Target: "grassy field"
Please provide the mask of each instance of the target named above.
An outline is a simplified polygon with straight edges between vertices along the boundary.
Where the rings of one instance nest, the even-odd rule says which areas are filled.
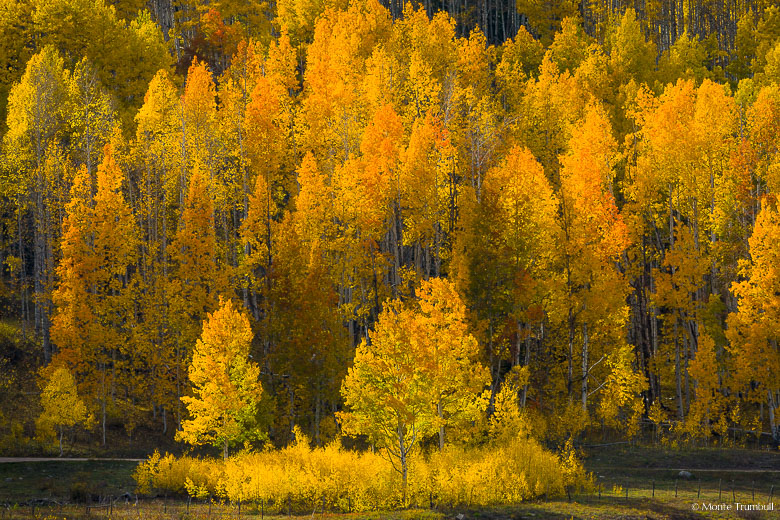
[[[0,503],[24,503],[37,499],[49,499],[59,501],[70,501],[86,499],[86,495],[109,495],[116,496],[126,493],[133,493],[136,485],[131,475],[138,463],[131,461],[112,461],[89,460],[79,461],[10,462],[0,463]]]
[[[759,513],[735,510],[736,504],[762,504],[771,501],[780,509],[780,452],[728,449],[671,450],[653,447],[607,446],[589,449],[585,462],[596,483],[595,492],[576,495],[571,499],[531,502],[518,506],[477,510],[436,503],[434,510],[416,510],[362,514],[336,514],[317,510],[297,512],[299,516],[351,520],[508,519],[587,519],[624,520],[635,519],[766,518],[780,519],[779,511]],[[104,517],[134,519],[214,519],[239,517],[236,505],[216,504],[211,506],[170,499],[140,499],[136,504],[132,471],[137,463],[130,461],[91,461],[80,462],[22,462],[0,463],[0,506],[0,518],[94,518]],[[61,505],[86,496],[121,496],[124,492],[132,495],[107,506]],[[266,515],[257,504],[244,504],[240,518],[287,518]],[[720,505],[733,507],[731,511],[706,511],[707,507]],[[689,479],[679,477],[680,470],[691,472]]]

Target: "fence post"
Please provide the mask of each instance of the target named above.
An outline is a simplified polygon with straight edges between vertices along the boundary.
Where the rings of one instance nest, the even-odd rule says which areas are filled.
[[[655,493],[655,483],[653,479],[652,484],[652,496],[654,499]]]
[[[773,484],[770,488],[770,490],[768,502],[770,502],[772,501],[774,486]]]
[[[722,500],[722,479],[719,479],[719,502],[723,501]]]
[[[755,484],[754,480],[751,484],[752,498],[753,501],[755,501]]]
[[[113,513],[113,500],[112,496],[109,495],[109,517],[111,517]]]
[[[598,491],[598,495],[599,501],[602,497],[602,487],[601,483],[599,483]]]
[[[697,495],[697,499],[700,498],[701,488],[701,480],[699,480],[698,487]]]
[[[733,481],[732,479],[732,496],[733,502],[736,502],[735,491],[734,479]]]
[[[675,498],[679,497],[678,496],[678,481],[676,478],[675,483]]]

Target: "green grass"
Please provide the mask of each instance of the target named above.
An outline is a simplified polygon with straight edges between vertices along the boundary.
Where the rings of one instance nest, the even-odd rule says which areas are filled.
[[[592,449],[585,462],[587,469],[593,473],[603,490],[610,489],[616,485],[629,490],[629,497],[634,496],[652,498],[654,485],[656,498],[673,498],[677,488],[677,498],[719,500],[753,501],[767,500],[771,492],[774,498],[780,497],[780,452],[737,449],[721,449],[709,448],[680,450],[646,447]],[[680,470],[685,470],[694,475],[689,479],[679,478]]]
[[[73,489],[100,495],[119,495],[126,492],[134,492],[135,483],[131,475],[138,462],[130,461],[109,461],[90,460],[86,461],[64,461],[14,462],[0,463],[0,503],[22,503],[37,499],[70,500]]]

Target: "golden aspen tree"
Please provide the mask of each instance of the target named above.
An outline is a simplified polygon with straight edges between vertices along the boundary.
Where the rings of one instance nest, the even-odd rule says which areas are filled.
[[[538,78],[528,80],[523,87],[524,93],[518,119],[513,130],[519,142],[530,149],[533,154],[542,165],[552,185],[557,188],[560,184],[560,166],[559,157],[566,151],[571,134],[571,130],[584,113],[585,103],[571,74],[567,72],[559,72],[556,65],[552,62],[548,52],[541,63]]]
[[[181,202],[183,202],[187,184],[187,173],[198,164],[207,171],[209,180],[213,179],[217,164],[216,120],[217,114],[216,91],[212,75],[206,64],[194,59],[188,70],[186,84],[181,99],[180,114],[181,146],[180,169],[181,181]]]
[[[180,169],[178,161],[181,149],[180,107],[178,94],[167,71],[161,70],[151,80],[142,106],[136,115],[136,135],[133,145],[133,158],[140,171],[138,182],[138,195],[134,207],[142,236],[139,261],[138,302],[139,314],[144,317],[134,330],[134,342],[149,364],[150,373],[149,394],[154,418],[161,418],[163,433],[168,430],[168,414],[178,406],[175,336],[172,327],[168,278],[172,271],[170,264],[170,245],[174,237],[180,212]]]
[[[201,325],[206,318],[206,314],[216,308],[219,295],[224,294],[225,288],[224,272],[219,269],[217,262],[213,204],[209,190],[209,182],[202,170],[197,168],[190,176],[187,195],[178,228],[169,249],[172,264],[167,292],[169,296],[169,309],[172,331],[175,336],[175,343],[172,368],[177,400],[184,394],[186,387],[185,372],[190,360],[195,343],[201,331]],[[181,413],[177,410],[177,421],[181,422]]]
[[[105,144],[110,138],[116,124],[110,98],[100,83],[91,65],[86,59],[82,59],[75,65],[69,86],[69,97],[71,105],[68,109],[68,121],[72,131],[72,137],[79,150],[79,161],[86,165],[88,174],[92,173]]]
[[[327,242],[332,233],[333,211],[332,193],[328,178],[325,173],[321,171],[313,154],[309,151],[303,158],[296,171],[299,188],[298,194],[295,200],[295,211],[292,215],[295,221],[298,235],[308,244],[314,244],[319,241]]]
[[[750,260],[742,263],[742,273],[746,280],[732,284],[732,290],[738,301],[737,311],[729,315],[727,334],[730,342],[728,348],[731,355],[731,383],[741,394],[743,401],[753,404],[765,403],[768,408],[768,422],[769,430],[776,441],[780,439],[780,421],[778,417],[780,390],[780,352],[777,347],[778,329],[777,297],[779,281],[775,267],[778,261],[778,241],[780,237],[780,219],[773,200],[765,198],[750,240]]]
[[[423,280],[417,293],[419,308],[415,308],[415,315],[411,334],[412,350],[421,352],[425,356],[420,361],[424,369],[431,371],[428,375],[437,418],[439,449],[443,450],[445,441],[445,427],[462,427],[464,421],[474,420],[475,402],[478,395],[488,384],[488,373],[478,360],[480,353],[476,339],[469,333],[466,317],[466,308],[452,283],[441,278],[434,278],[428,281]],[[420,343],[420,347],[413,344]]]
[[[152,227],[152,234],[163,240],[167,237],[167,229],[173,230],[173,222],[169,222],[171,209],[181,206],[180,189],[180,168],[178,160],[181,152],[182,141],[179,100],[170,76],[166,71],[161,70],[150,80],[144,102],[135,117],[136,127],[135,145],[137,161],[142,168],[141,194],[142,214]]]
[[[71,189],[70,200],[66,206],[61,245],[62,258],[57,268],[59,283],[53,294],[53,301],[57,310],[52,320],[52,340],[59,348],[57,358],[74,368],[77,373],[84,371],[79,365],[91,363],[92,358],[89,354],[99,324],[94,313],[90,292],[94,286],[94,278],[96,274],[96,262],[91,248],[92,194],[92,182],[84,167],[75,175]],[[92,383],[91,379],[83,378],[84,383]]]
[[[132,400],[147,397],[146,379],[141,368],[146,360],[141,359],[131,341],[133,329],[136,323],[134,287],[140,239],[135,218],[129,202],[126,198],[127,180],[120,166],[120,153],[121,143],[116,135],[104,148],[103,159],[96,172],[96,187],[91,227],[92,253],[97,263],[94,290],[95,313],[103,327],[104,335],[101,340],[106,357],[106,376],[110,382],[109,390],[112,406],[120,408],[111,411],[127,417],[125,426],[131,433],[135,420],[132,413],[128,413],[122,395]],[[102,411],[104,435],[107,411],[105,405]]]
[[[66,367],[62,366],[53,370],[48,378],[41,394],[42,413],[36,421],[36,428],[40,430],[46,430],[53,427],[57,429],[59,444],[59,457],[63,456],[63,438],[65,430],[79,424],[85,424],[89,418],[85,404],[79,397],[75,380],[70,371]]]
[[[66,137],[69,73],[64,67],[64,60],[54,47],[47,46],[29,60],[20,82],[12,87],[8,100],[8,130],[3,139],[5,160],[10,176],[4,179],[3,191],[13,199],[16,213],[17,258],[24,258],[23,235],[32,234],[33,271],[31,275],[33,288],[32,296],[35,333],[41,338],[44,358],[47,362],[51,359],[50,330],[51,308],[49,292],[52,288],[58,221],[53,218],[57,211],[52,195],[57,192],[62,179],[47,169],[47,156],[51,153],[58,155]],[[21,278],[26,280],[27,276],[22,263]],[[21,299],[25,300],[29,297],[24,290]]]
[[[404,217],[404,245],[415,245],[423,253],[417,256],[416,270],[424,277],[441,275],[443,262],[449,259],[451,251],[451,240],[457,219],[457,202],[460,189],[457,166],[457,154],[447,130],[438,118],[429,111],[424,117],[415,121],[406,150],[402,153],[401,182],[405,209]]]
[[[625,325],[628,315],[625,297],[628,289],[626,281],[617,268],[617,262],[629,244],[628,230],[616,206],[612,190],[614,167],[618,153],[609,122],[600,106],[591,105],[574,133],[570,143],[570,152],[562,158],[559,223],[561,230],[556,250],[561,287],[555,303],[555,319],[567,332],[567,389],[570,401],[579,390],[582,411],[586,411],[590,397],[601,389],[604,383],[594,388],[590,384],[590,378],[607,379],[601,366],[598,371],[594,370],[603,360],[614,357],[625,340],[620,332]],[[575,378],[575,363],[582,367]],[[580,389],[573,388],[579,382]]]
[[[679,348],[679,344],[696,345],[699,332],[697,324],[703,310],[703,302],[692,297],[705,286],[704,278],[709,268],[707,259],[702,257],[698,251],[691,232],[686,226],[675,231],[674,244],[666,254],[661,264],[661,269],[654,273],[656,284],[656,292],[652,302],[660,308],[665,308],[667,312],[663,319],[667,328],[667,339],[674,342],[676,347],[674,357],[678,415],[684,417],[686,407],[685,390],[687,379],[686,370],[689,356]]]
[[[52,328],[53,340],[61,348],[58,357],[75,371],[83,385],[84,393],[93,399],[101,417],[102,441],[105,446],[109,406],[115,406],[119,387],[124,386],[128,394],[139,395],[139,380],[134,377],[134,350],[129,341],[133,320],[132,270],[137,259],[138,237],[134,218],[122,192],[125,178],[114,157],[114,146],[108,143],[96,174],[96,193],[92,196],[91,180],[83,168],[76,178],[63,227],[62,259],[57,269],[60,282],[52,297],[57,308]]]
[[[722,393],[720,382],[724,375],[723,364],[718,358],[715,340],[707,332],[702,332],[699,338],[695,358],[689,362],[688,371],[695,384],[695,398],[690,406],[687,426],[693,435],[707,437],[710,433],[711,429],[715,429],[722,438],[726,438],[728,424],[726,420],[728,417],[727,400]]]
[[[458,276],[465,276],[466,290],[475,312],[488,320],[487,340],[493,374],[501,374],[500,364],[507,360],[511,366],[530,366],[532,349],[540,350],[546,317],[545,302],[552,287],[547,281],[554,257],[549,244],[555,244],[558,228],[555,219],[558,203],[540,165],[527,149],[515,147],[501,163],[488,171],[484,180],[481,200],[470,202],[463,211],[462,225],[466,228],[458,240],[458,254],[465,257],[460,262]],[[521,388],[520,405],[525,405],[529,388],[526,383]],[[507,330],[513,341],[504,341]]]
[[[588,55],[589,39],[588,35],[584,31],[582,26],[576,18],[567,17],[561,23],[561,31],[555,35],[549,49],[549,57],[557,66],[559,71],[563,72],[567,71],[573,74]]]
[[[348,410],[339,414],[343,430],[350,435],[365,435],[383,451],[401,476],[405,501],[410,459],[424,438],[438,432],[441,448],[444,440],[444,427],[464,418],[464,413],[478,408],[470,405],[487,382],[486,373],[477,360],[477,342],[467,331],[464,306],[451,283],[441,279],[433,279],[421,283],[419,299],[406,306],[398,300],[388,300],[371,333],[357,348],[353,365],[348,372],[341,389]]]
[[[515,114],[521,104],[522,92],[515,87],[519,84],[525,83],[530,77],[538,72],[544,56],[544,49],[540,42],[532,37],[525,28],[521,27],[514,39],[507,39],[497,50],[501,54],[494,72],[498,90],[501,97],[503,110],[509,115]]]
[[[181,430],[176,433],[176,439],[193,445],[210,444],[221,448],[223,456],[227,460],[229,447],[239,441],[260,439],[263,435],[256,422],[259,402],[263,392],[259,377],[259,366],[248,358],[253,336],[248,318],[229,301],[220,299],[218,310],[208,314],[203,326],[203,331],[195,346],[188,372],[193,389],[193,397],[183,396],[182,400],[192,418],[184,421]]]
[[[606,41],[605,48],[610,57],[609,62],[612,73],[618,84],[626,84],[632,79],[639,83],[650,83],[654,76],[657,51],[654,44],[646,39],[634,10],[630,8],[625,10],[618,24],[608,33]]]
[[[410,459],[424,438],[436,432],[436,409],[428,391],[429,377],[419,362],[422,353],[412,348],[425,348],[421,343],[411,343],[409,324],[414,320],[413,311],[404,308],[399,300],[388,301],[369,335],[370,343],[364,339],[356,349],[354,362],[342,384],[341,392],[348,411],[337,413],[343,432],[354,435],[364,435],[388,457],[401,477],[405,499]]]

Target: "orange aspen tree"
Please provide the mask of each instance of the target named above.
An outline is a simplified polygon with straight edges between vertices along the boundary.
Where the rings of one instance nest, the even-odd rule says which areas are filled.
[[[555,305],[555,320],[565,328],[568,337],[567,352],[567,389],[570,401],[578,392],[582,410],[586,411],[590,397],[604,387],[606,376],[602,362],[616,355],[625,341],[622,331],[628,317],[628,309],[624,300],[628,289],[626,281],[617,268],[617,262],[629,244],[628,230],[616,206],[612,188],[617,149],[608,120],[600,106],[590,105],[585,117],[573,132],[569,153],[561,157],[560,224],[561,231],[557,251],[561,282]],[[590,385],[591,379],[603,382],[594,388]],[[580,364],[580,371],[575,371],[575,363]]]
[[[105,147],[103,161],[97,169],[96,192],[93,199],[91,192],[91,181],[84,168],[76,177],[63,226],[62,259],[57,270],[60,282],[53,296],[57,311],[53,325],[53,337],[60,350],[57,356],[75,371],[86,394],[99,409],[102,431],[102,441],[105,446],[109,404],[116,407],[120,386],[126,389],[125,395],[140,395],[140,382],[134,375],[135,365],[142,363],[135,356],[130,334],[134,319],[132,276],[138,253],[138,235],[134,218],[123,194],[124,175],[114,159],[114,147],[110,144]]]
[[[199,335],[207,313],[216,308],[219,295],[224,293],[225,287],[224,272],[219,269],[217,263],[213,205],[206,176],[199,168],[190,175],[188,190],[179,226],[170,247],[170,256],[172,264],[168,287],[171,325],[175,338],[175,343],[171,376],[175,382],[175,389],[177,400],[186,392],[185,372],[192,354],[192,350]],[[177,411],[177,421],[181,422],[181,412]]]

